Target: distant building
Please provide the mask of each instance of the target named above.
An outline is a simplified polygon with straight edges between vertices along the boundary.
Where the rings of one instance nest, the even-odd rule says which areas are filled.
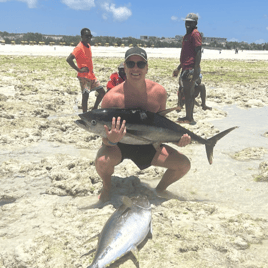
[[[151,40],[160,39],[159,37],[153,36],[140,36],[140,40],[147,41]]]
[[[60,40],[64,38],[64,36],[62,35],[44,35],[42,36],[46,39],[50,39],[49,38],[53,40]]]
[[[161,42],[169,42],[167,43],[182,41],[184,35],[176,35],[175,38],[161,38],[153,36],[140,36],[140,40],[146,41],[153,40],[161,40]],[[202,40],[204,44],[209,44],[213,42],[216,42],[220,44],[226,44],[227,40],[227,38],[211,37],[203,37],[203,40]]]
[[[171,43],[173,42],[177,42],[180,41],[175,38],[165,38],[163,39],[162,37],[160,41],[163,42]]]
[[[181,41],[183,39],[183,35],[176,35],[175,38],[177,41]]]
[[[222,45],[226,44],[227,40],[227,38],[211,37],[203,37],[202,41],[203,41],[204,44],[209,44],[213,42],[216,42],[220,44],[224,44]]]
[[[16,39],[24,37],[23,36],[23,34],[11,34],[7,36],[3,36],[4,39],[8,38],[8,39],[12,40],[16,40]]]

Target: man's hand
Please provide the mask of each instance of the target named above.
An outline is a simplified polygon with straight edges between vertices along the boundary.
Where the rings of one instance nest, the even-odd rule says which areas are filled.
[[[194,71],[193,76],[191,80],[191,82],[194,82],[199,78],[200,74],[200,68],[195,68]]]
[[[110,131],[108,127],[109,126],[104,125],[104,126],[106,133],[108,141],[109,141],[112,143],[116,143],[118,142],[125,136],[126,132],[126,128],[125,126],[126,122],[124,119],[120,128],[121,121],[120,123],[121,119],[119,116],[117,119],[117,121],[115,117],[113,117],[112,122],[112,126]]]
[[[88,67],[83,67],[79,69],[79,73],[88,73],[89,71]]]
[[[177,144],[177,146],[181,147],[185,147],[187,145],[191,142],[191,138],[188,134],[184,134],[181,138]]]
[[[173,77],[177,77],[180,71],[181,70],[175,69],[173,72]]]

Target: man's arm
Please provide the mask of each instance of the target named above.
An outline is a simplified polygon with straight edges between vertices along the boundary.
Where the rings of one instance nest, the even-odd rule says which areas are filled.
[[[83,73],[85,72],[89,72],[89,69],[86,67],[80,68],[82,69],[78,68],[78,67],[74,62],[75,56],[71,53],[67,58],[66,60],[71,67],[78,72]]]
[[[200,74],[200,70],[201,56],[201,46],[199,46],[195,48],[196,56],[195,54],[195,59],[194,72],[192,80],[193,81],[197,80]]]
[[[173,72],[173,77],[177,77],[179,73],[181,68],[181,63]]]

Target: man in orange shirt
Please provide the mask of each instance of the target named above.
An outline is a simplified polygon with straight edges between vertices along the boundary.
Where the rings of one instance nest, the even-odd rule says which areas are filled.
[[[107,84],[107,92],[112,88],[120,84],[126,80],[126,74],[124,68],[124,64],[122,61],[118,67],[118,72],[112,73],[109,80]]]
[[[88,99],[90,91],[96,91],[96,95],[97,97],[93,109],[97,109],[100,102],[105,94],[105,90],[100,84],[95,75],[93,71],[92,53],[90,43],[92,37],[90,29],[84,28],[81,31],[81,41],[74,49],[72,53],[68,56],[67,61],[70,66],[78,72],[77,77],[80,83],[82,94],[82,107],[83,113],[87,112],[88,106]],[[73,62],[75,58],[77,65]]]

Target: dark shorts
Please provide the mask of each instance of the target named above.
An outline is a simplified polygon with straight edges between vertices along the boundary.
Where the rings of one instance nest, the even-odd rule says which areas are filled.
[[[151,164],[156,152],[156,150],[153,145],[149,144],[150,145],[132,145],[120,143],[117,144],[117,145],[121,151],[122,157],[121,162],[125,159],[129,159],[133,161],[139,168],[141,170],[148,168]]]
[[[179,78],[179,87],[180,85],[179,90],[182,94],[183,92],[183,81],[181,80],[185,79],[187,80],[189,75],[191,78],[194,72],[194,69],[186,69],[188,70],[184,70],[181,74]],[[202,80],[202,74],[200,73],[199,77],[195,82],[195,88],[199,86],[201,84]],[[195,98],[199,95],[199,91],[195,91],[194,94],[194,98]],[[184,99],[184,96],[183,97]]]

